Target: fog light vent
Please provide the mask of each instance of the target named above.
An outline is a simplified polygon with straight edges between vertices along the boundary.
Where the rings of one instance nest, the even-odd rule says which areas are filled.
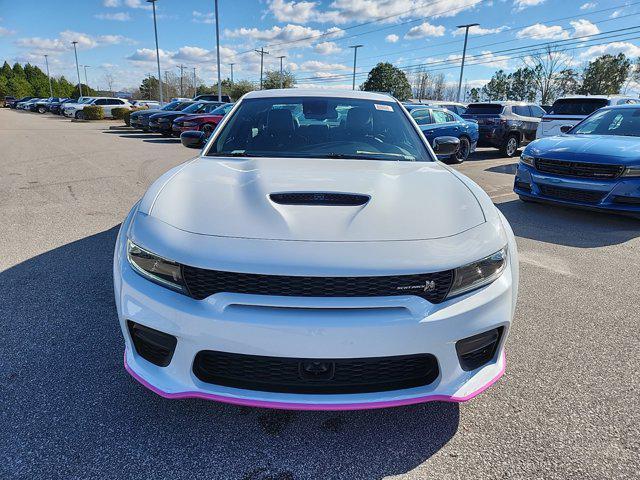
[[[529,183],[516,179],[515,184],[515,188],[524,191],[531,192],[531,186]]]
[[[163,367],[168,366],[171,361],[177,342],[176,337],[144,326],[131,321],[127,321],[128,327],[136,352],[144,359],[156,365]]]
[[[477,335],[460,340],[456,344],[456,349],[461,367],[466,371],[470,371],[479,368],[490,361],[494,358],[503,330],[503,326]]]

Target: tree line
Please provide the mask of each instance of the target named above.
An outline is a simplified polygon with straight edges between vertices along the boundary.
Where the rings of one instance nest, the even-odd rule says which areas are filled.
[[[0,97],[11,96],[18,98],[29,96],[45,98],[50,96],[49,82],[46,74],[38,67],[28,63],[23,66],[19,63],[15,63],[12,68],[6,60],[0,69]],[[51,85],[54,97],[75,98],[79,96],[78,86],[68,81],[64,76],[51,78]],[[83,94],[88,95],[92,95],[96,92],[83,84],[82,87]]]
[[[550,105],[558,97],[575,94],[588,95],[614,95],[626,92],[631,84],[640,80],[640,59],[633,61],[622,53],[616,55],[606,54],[598,57],[582,68],[571,67],[571,56],[549,47],[542,53],[526,58],[520,68],[508,74],[501,70],[496,71],[488,83],[481,88],[472,88],[469,92],[468,101],[511,100],[532,102],[536,101],[543,105]]]

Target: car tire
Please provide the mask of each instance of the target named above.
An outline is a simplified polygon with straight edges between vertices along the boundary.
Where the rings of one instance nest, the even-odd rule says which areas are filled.
[[[508,158],[511,158],[515,156],[518,150],[519,146],[519,140],[517,135],[511,133],[507,138],[502,146],[500,150],[503,155]]]
[[[39,107],[38,109],[38,113],[43,114],[47,111],[46,110],[44,107]]]
[[[470,153],[471,147],[470,141],[467,137],[463,136],[459,138],[460,143],[457,152],[450,156],[447,160],[446,164],[460,164],[464,162],[468,157]]]
[[[84,113],[82,111],[78,111],[77,113],[76,111],[75,117],[76,119],[83,120],[84,118]]]

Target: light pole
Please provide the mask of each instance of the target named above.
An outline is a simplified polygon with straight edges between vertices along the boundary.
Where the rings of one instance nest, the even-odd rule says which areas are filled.
[[[283,87],[283,79],[284,81],[283,72],[283,59],[287,57],[285,56],[280,56],[276,58],[279,58],[280,60],[280,89],[284,88]]]
[[[215,0],[215,8],[216,30],[216,47],[217,67],[218,89],[217,87],[218,95],[218,101],[221,102],[222,100],[221,76],[220,61],[220,56],[219,33],[219,25],[218,4],[218,0]]]
[[[230,76],[231,84],[235,83],[234,82],[233,77],[233,69],[234,63],[230,63]]]
[[[49,72],[48,59],[48,55],[44,54],[45,59],[47,74],[49,85],[50,93],[50,97],[53,97],[53,93],[51,80]]]
[[[85,84],[87,87],[87,89],[89,89],[88,80],[87,71],[87,67],[91,67],[87,65],[83,65],[84,72],[85,76]]]
[[[178,67],[180,70],[180,97],[183,97],[183,71],[184,67],[182,64]]]
[[[479,26],[479,23],[473,23],[471,24],[460,25],[455,28],[465,28],[465,34],[463,52],[461,64],[461,68],[460,73],[456,99],[458,103],[460,100],[460,96],[462,84],[463,75],[465,60],[467,44],[468,37],[468,33],[470,28],[475,26]]]
[[[194,90],[193,97],[194,99],[197,95],[196,80],[196,67],[193,67],[193,88]]]
[[[356,76],[356,70],[357,50],[359,48],[364,46],[360,44],[358,45],[349,46],[349,48],[353,48],[354,50],[353,72],[353,77],[352,90],[355,90]]]
[[[158,0],[147,0],[147,2],[152,4],[153,15],[154,27],[155,38],[156,48],[157,68],[158,72],[159,92],[159,98],[161,105],[163,102],[163,92],[162,85],[160,64],[159,53],[158,39],[156,17],[156,13],[155,2]]]
[[[253,50],[256,52],[260,54],[261,55],[260,70],[260,90],[262,90],[263,86],[263,62],[264,56],[265,54],[269,55],[269,52],[265,51],[263,46],[260,50]]]
[[[80,74],[78,60],[77,54],[77,50],[76,46],[78,42],[76,41],[72,41],[71,43],[73,44],[75,57],[78,81],[79,93],[79,97],[82,97],[82,91]]]

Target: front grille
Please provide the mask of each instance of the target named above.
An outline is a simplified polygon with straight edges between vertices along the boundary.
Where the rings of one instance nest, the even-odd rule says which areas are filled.
[[[204,269],[183,265],[182,274],[190,296],[201,300],[213,294],[222,292],[279,296],[318,297],[367,297],[409,295],[417,295],[433,303],[442,302],[448,293],[453,280],[453,270],[432,273],[408,275],[357,277],[330,277],[290,276],[238,273]]]
[[[358,206],[366,204],[369,200],[369,196],[358,194],[352,194],[329,192],[286,192],[284,193],[274,193],[270,194],[270,199],[277,204],[290,205],[313,205],[336,206]]]
[[[201,351],[196,355],[193,366],[193,371],[196,377],[204,382],[222,386],[271,392],[334,394],[375,392],[406,389],[430,384],[438,377],[439,371],[436,358],[429,354],[386,357],[346,359],[310,359],[258,356],[212,351]]]
[[[563,200],[574,201],[588,203],[600,203],[606,194],[606,192],[557,187],[546,185],[539,185],[540,190],[543,195]]]
[[[621,165],[615,165],[579,162],[555,160],[536,158],[535,163],[536,169],[541,172],[565,176],[585,178],[608,179],[613,179],[619,177],[623,172],[625,167]]]

